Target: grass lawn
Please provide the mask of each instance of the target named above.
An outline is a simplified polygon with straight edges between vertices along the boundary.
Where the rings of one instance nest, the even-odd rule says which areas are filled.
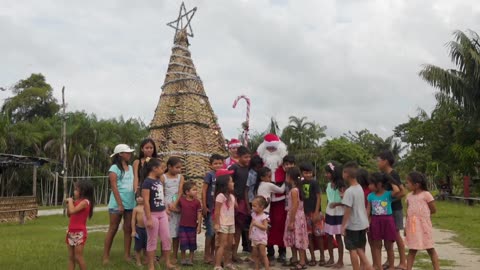
[[[20,269],[48,269],[50,270],[67,268],[67,248],[65,242],[66,229],[68,225],[68,218],[57,215],[53,216],[40,217],[33,221],[28,221],[25,225],[11,224],[0,224],[0,238],[3,242],[0,246],[0,261],[1,269],[15,270]],[[89,232],[84,254],[87,264],[88,269],[140,269],[134,265],[123,262],[123,231],[120,230],[115,238],[111,253],[111,264],[107,267],[101,266],[101,259],[103,252],[103,244],[105,235],[105,231],[97,232]],[[103,225],[108,224],[108,212],[95,212],[93,219],[88,221],[88,226]],[[212,267],[207,267],[202,265],[202,257],[199,253],[196,258],[199,265],[188,269],[212,269]]]
[[[432,216],[432,222],[434,227],[442,229],[447,229],[455,232],[456,234],[453,240],[456,241],[480,254],[480,251],[480,228],[480,205],[468,206],[462,203],[449,202],[445,201],[436,201],[437,213]]]

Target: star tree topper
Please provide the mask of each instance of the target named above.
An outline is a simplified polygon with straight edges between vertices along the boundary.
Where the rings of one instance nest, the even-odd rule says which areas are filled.
[[[182,30],[186,29],[187,35],[191,37],[193,37],[194,36],[192,27],[191,27],[190,23],[197,9],[197,7],[195,7],[187,12],[184,2],[182,2],[180,9],[179,14],[177,19],[171,22],[167,23],[167,25],[175,29],[176,30],[175,35],[176,35],[179,30]]]

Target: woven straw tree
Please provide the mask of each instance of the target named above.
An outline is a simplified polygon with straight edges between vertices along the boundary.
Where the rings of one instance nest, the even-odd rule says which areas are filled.
[[[225,141],[216,116],[212,109],[200,78],[197,74],[188,48],[189,44],[188,39],[187,24],[176,31],[168,69],[154,117],[150,125],[150,135],[157,145],[159,155],[165,160],[173,155],[179,157],[184,161],[183,174],[186,180],[195,180],[197,185],[201,186],[205,174],[209,169],[209,157],[214,153],[226,155]]]

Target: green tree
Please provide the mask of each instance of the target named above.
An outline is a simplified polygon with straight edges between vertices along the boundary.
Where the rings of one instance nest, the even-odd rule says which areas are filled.
[[[281,136],[283,141],[289,145],[289,150],[293,151],[297,151],[314,148],[318,147],[319,140],[327,135],[325,134],[326,126],[321,126],[314,122],[307,121],[306,117],[299,118],[294,116],[289,116],[289,124],[283,131]]]
[[[53,88],[45,81],[45,77],[41,74],[32,74],[28,79],[19,81],[13,88],[14,97],[9,98],[8,97],[2,107],[2,112],[10,116],[13,122],[30,121],[38,117],[42,117],[46,118],[54,116],[58,112],[60,107],[57,103],[56,99],[53,96]]]
[[[344,137],[334,138],[335,139],[328,140],[323,144],[322,149],[322,153],[324,156],[325,160],[333,160],[339,162],[343,164],[349,161],[355,161],[361,166],[367,169],[371,170],[375,170],[375,164],[374,160],[369,152],[358,144],[351,141]]]
[[[465,110],[468,114],[478,119],[480,116],[480,46],[478,34],[472,31],[467,31],[468,35],[461,31],[454,31],[454,40],[448,43],[450,57],[452,61],[457,67],[457,69],[444,69],[434,65],[427,65],[420,71],[419,75],[434,87],[439,89],[447,97],[451,97],[455,103]]]

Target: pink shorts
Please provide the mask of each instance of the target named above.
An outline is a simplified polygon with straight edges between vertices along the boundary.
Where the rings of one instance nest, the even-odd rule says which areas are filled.
[[[68,231],[66,237],[66,241],[67,245],[72,246],[74,246],[85,245],[87,238],[87,232],[85,231]]]

